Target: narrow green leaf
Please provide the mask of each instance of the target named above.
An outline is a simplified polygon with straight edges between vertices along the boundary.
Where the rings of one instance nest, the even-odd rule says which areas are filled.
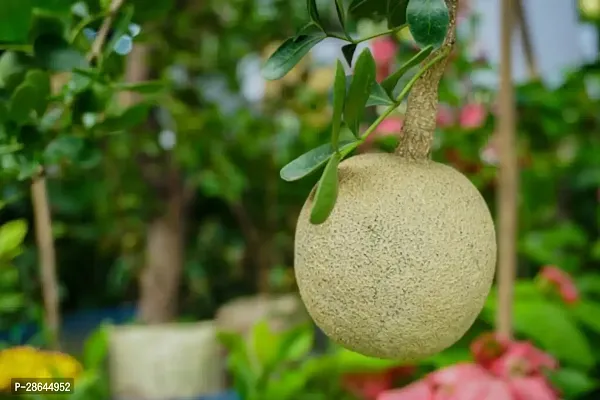
[[[346,94],[346,77],[343,65],[339,59],[337,62],[336,73],[334,83],[333,105],[332,120],[332,148],[337,150],[339,146],[339,137],[341,126]]]
[[[51,35],[42,35],[37,38],[34,43],[34,48],[35,58],[40,66],[54,72],[69,72],[75,68],[85,68],[88,64],[83,53],[70,46],[68,42],[59,36]]]
[[[29,120],[32,112],[36,107],[37,103],[37,91],[33,86],[26,82],[25,82],[16,88],[11,97],[9,111],[10,118],[18,124],[24,124]]]
[[[366,105],[367,107],[381,105],[390,106],[394,104],[394,100],[389,96],[379,83],[375,82],[374,81],[369,98]]]
[[[315,195],[310,217],[310,222],[315,225],[324,223],[330,215],[334,208],[337,199],[338,191],[338,166],[341,160],[341,154],[336,153],[332,155],[327,164],[318,185]]]
[[[262,69],[262,76],[268,80],[276,80],[285,76],[314,46],[327,37],[322,33],[318,35],[302,35],[287,39],[273,54],[266,62]]]
[[[336,11],[338,18],[339,21],[344,32],[346,33],[346,13],[345,8],[343,2],[343,0],[335,0]]]
[[[26,78],[26,82],[27,82],[36,89],[37,93],[36,100],[36,105],[35,109],[40,117],[46,110],[51,92],[51,85],[50,78],[49,74],[41,70],[32,70],[27,72]]]
[[[377,19],[384,18],[387,13],[387,0],[353,0],[350,4],[348,10],[348,14],[352,15],[356,19],[373,18]]]
[[[345,105],[344,116],[345,121],[352,132],[356,135],[358,135],[360,123],[364,115],[365,107],[371,92],[372,86],[375,81],[376,68],[374,59],[369,49],[365,49],[360,55],[356,63],[353,78],[348,93],[347,100]]]
[[[296,36],[297,37],[305,35],[310,36],[316,36],[323,35],[323,29],[318,25],[311,21],[302,27],[297,31]]]
[[[398,82],[409,70],[418,65],[423,61],[430,55],[433,50],[433,46],[429,45],[425,47],[418,53],[401,66],[401,67],[392,74],[387,77],[381,82],[381,86],[385,92],[391,96]]]
[[[150,94],[158,92],[166,88],[166,83],[163,81],[148,81],[144,82],[137,82],[133,83],[123,82],[114,84],[113,88],[117,90],[130,91],[146,94]]]
[[[280,175],[283,180],[290,182],[298,180],[312,173],[324,165],[331,156],[335,153],[335,149],[328,143],[313,149],[295,159],[282,168],[280,172]],[[357,147],[360,142],[358,141],[342,141],[340,144],[340,152],[343,156],[348,154]]]
[[[387,15],[388,29],[394,29],[403,25],[407,23],[407,10],[408,0],[388,0],[387,11]]]
[[[312,22],[313,22],[320,27],[322,27],[322,25],[320,19],[316,2],[316,0],[306,0],[308,12],[310,18]]]
[[[422,47],[430,45],[437,47],[441,46],[445,38],[449,25],[449,11],[447,6],[445,0],[409,0],[406,12],[406,16],[411,34],[417,43]]]
[[[357,47],[357,44],[351,43],[350,44],[344,45],[342,48],[342,52],[345,59],[349,67],[353,66],[352,65],[352,61]]]

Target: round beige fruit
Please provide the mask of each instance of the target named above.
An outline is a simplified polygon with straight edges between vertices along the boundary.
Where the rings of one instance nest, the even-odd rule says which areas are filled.
[[[488,208],[482,196],[467,178],[451,167],[428,160],[410,161],[393,154],[375,153],[351,157],[340,164],[338,198],[333,212],[323,224],[313,225],[309,221],[315,190],[310,195],[301,212],[296,229],[295,248],[295,273],[301,297],[315,323],[334,341],[351,350],[369,356],[409,361],[418,360],[441,351],[458,341],[471,326],[480,312],[491,287],[495,270],[497,251],[494,224]]]

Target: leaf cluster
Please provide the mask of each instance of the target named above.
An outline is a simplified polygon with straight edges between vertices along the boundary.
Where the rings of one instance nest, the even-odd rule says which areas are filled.
[[[326,38],[331,37],[348,42],[342,48],[342,56],[353,71],[352,75],[346,77],[344,64],[337,62],[333,93],[333,111],[330,144],[322,145],[295,159],[281,170],[281,178],[287,181],[297,180],[325,166],[315,194],[314,203],[311,213],[311,222],[316,225],[325,222],[334,208],[337,196],[338,177],[337,172],[339,163],[365,141],[378,125],[400,105],[417,79],[436,62],[441,59],[440,55],[429,58],[433,51],[443,43],[449,24],[449,10],[444,0],[404,0],[400,1],[384,0],[353,0],[347,9],[342,0],[337,0],[335,4],[338,17],[343,33],[332,32],[323,28],[316,0],[307,0],[306,4],[310,20],[295,36],[288,39],[277,49],[263,66],[262,73],[266,79],[273,80],[282,78],[315,46]],[[376,61],[369,49],[365,49],[353,63],[354,55],[358,44],[376,37],[396,32],[408,26],[421,48],[420,52],[379,83],[376,79]],[[371,37],[353,39],[347,28],[349,18],[373,17],[386,17],[388,30]],[[360,127],[365,115],[365,109],[372,106],[383,106],[387,107],[380,117],[364,132],[360,133]],[[395,91],[399,81],[408,71],[420,65],[417,73],[397,95]],[[344,125],[352,134],[352,139],[340,143],[340,133]]]

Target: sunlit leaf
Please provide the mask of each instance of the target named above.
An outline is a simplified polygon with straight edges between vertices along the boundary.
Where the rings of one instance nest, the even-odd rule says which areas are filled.
[[[302,35],[287,39],[273,54],[264,65],[262,69],[262,76],[268,80],[276,80],[281,78],[294,68],[309,51],[318,43],[325,39],[326,35],[323,33],[316,35]]]

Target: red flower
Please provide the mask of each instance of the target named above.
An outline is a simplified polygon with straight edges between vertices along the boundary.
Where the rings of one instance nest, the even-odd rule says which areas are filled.
[[[497,359],[505,353],[509,345],[509,341],[494,333],[487,333],[482,335],[471,344],[470,349],[474,359],[477,363],[485,368],[489,368],[492,362]]]
[[[546,266],[541,269],[540,276],[542,280],[552,285],[558,292],[565,303],[572,304],[579,300],[579,292],[570,275],[556,266]]]
[[[371,373],[358,373],[348,374],[343,377],[343,383],[346,389],[363,400],[376,400],[381,393],[388,391],[392,388],[395,379],[410,376],[414,373],[415,368],[411,366],[399,366],[381,372]]]

